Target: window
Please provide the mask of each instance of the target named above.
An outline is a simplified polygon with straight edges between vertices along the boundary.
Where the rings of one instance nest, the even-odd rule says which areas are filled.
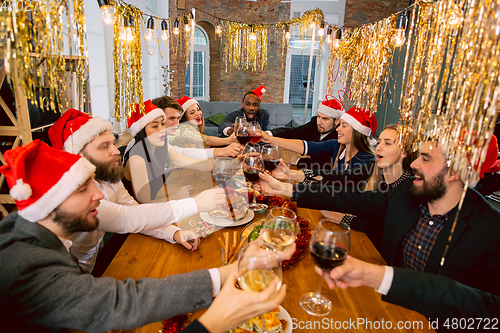
[[[194,33],[194,50],[193,73],[193,93],[193,97],[200,100],[209,100],[209,49],[207,33],[202,28],[196,25]],[[190,76],[191,64],[189,64],[186,69],[186,96],[190,96]]]

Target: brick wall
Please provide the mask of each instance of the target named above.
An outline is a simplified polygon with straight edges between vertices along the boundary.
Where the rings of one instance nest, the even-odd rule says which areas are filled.
[[[212,2],[201,0],[186,1],[186,9],[177,9],[177,1],[170,1],[169,13],[171,18],[180,17],[193,7],[200,8],[196,13],[196,23],[203,27],[209,36],[210,48],[210,101],[241,102],[243,96],[246,92],[265,84],[267,91],[261,100],[266,103],[282,103],[283,97],[285,74],[285,59],[281,55],[280,44],[275,40],[276,34],[269,32],[268,55],[268,66],[262,70],[244,72],[229,67],[227,73],[222,58],[222,52],[219,39],[215,38],[215,31],[216,19],[212,16],[252,24],[270,24],[290,19],[290,5],[279,0],[270,0],[263,2],[259,2],[236,0],[224,0]],[[170,52],[170,66],[175,72],[173,78],[171,94],[175,99],[183,96],[185,91],[185,47],[184,37],[181,32],[180,37],[172,36]]]
[[[346,0],[344,24],[345,27],[357,27],[367,23],[373,23],[385,18],[405,8],[410,4],[408,0]]]

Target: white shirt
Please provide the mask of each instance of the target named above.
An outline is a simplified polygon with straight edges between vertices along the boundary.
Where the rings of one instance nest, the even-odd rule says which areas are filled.
[[[166,240],[174,244],[173,237],[174,233],[180,229],[171,224],[198,213],[196,201],[192,198],[160,203],[139,205],[128,192],[121,181],[114,184],[104,182],[95,184],[104,195],[104,199],[100,203],[98,209],[99,226],[97,230],[90,232],[82,232],[73,234],[71,238],[72,244],[70,251],[79,261],[82,268],[89,272],[93,269],[100,244],[106,232],[123,233],[139,233]]]

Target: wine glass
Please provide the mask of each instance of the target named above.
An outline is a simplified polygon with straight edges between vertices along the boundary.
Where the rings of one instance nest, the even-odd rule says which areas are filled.
[[[245,146],[242,154],[245,155],[252,153],[256,153],[260,154],[261,152],[261,148],[259,144],[248,142]]]
[[[300,300],[300,304],[305,311],[311,315],[322,316],[328,315],[331,312],[332,304],[328,298],[321,294],[321,289],[324,277],[324,274],[329,274],[330,270],[342,264],[347,257],[350,246],[350,228],[346,223],[340,222],[339,224],[327,219],[322,219],[315,230],[310,242],[310,247],[311,255],[315,264],[321,268],[324,272],[316,292],[310,292],[303,295]]]
[[[244,123],[240,124],[236,131],[236,137],[239,143],[244,146],[247,143],[251,140],[251,134],[250,129],[248,125],[248,123]]]
[[[278,292],[281,287],[282,279],[282,267],[280,259],[276,252],[268,248],[262,248],[257,244],[251,244],[244,253],[238,264],[238,284],[240,288],[246,291],[251,291],[260,292],[270,286],[273,281],[277,282],[275,294]],[[264,314],[260,316],[262,332],[267,332],[265,328],[265,321]]]
[[[259,123],[255,121],[253,121],[249,123],[248,124],[250,130],[251,140],[252,143],[257,143],[261,140],[262,134],[261,127]]]
[[[237,116],[235,119],[234,123],[232,125],[234,133],[235,132],[237,131],[238,127],[242,124],[247,123],[245,116]]]
[[[259,181],[260,177],[259,176],[259,172],[264,172],[263,161],[261,155],[257,153],[251,153],[244,156],[243,162],[243,170],[245,177],[249,182],[253,183]],[[254,184],[253,189],[254,194],[252,203],[249,205],[248,209],[253,211],[257,211],[262,209],[267,206],[256,202],[256,192]]]
[[[280,156],[279,147],[269,144],[267,144],[262,147],[261,152],[263,158],[264,164],[265,169],[269,170],[271,173],[279,164],[280,160]]]
[[[296,214],[292,210],[282,207],[273,207],[267,217],[262,228],[263,232],[263,238],[264,242],[279,251],[286,251],[294,242],[299,231],[299,226],[296,219]]]
[[[214,163],[212,170],[212,174],[215,185],[221,188],[225,189],[228,181],[232,179],[235,174],[235,164],[234,159],[227,157],[218,157]],[[209,214],[214,217],[219,218],[228,216],[231,213],[221,207],[210,211]]]

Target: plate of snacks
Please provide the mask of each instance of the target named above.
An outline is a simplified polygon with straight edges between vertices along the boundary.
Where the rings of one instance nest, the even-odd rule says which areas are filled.
[[[265,327],[268,332],[279,333],[292,333],[292,322],[291,318],[289,314],[283,307],[279,306],[275,310],[265,314],[264,313]],[[227,332],[228,333],[260,332],[262,332],[261,327],[261,316],[258,316],[247,321],[238,327],[234,329]]]
[[[247,211],[245,216],[244,216],[240,219],[235,221],[230,218],[216,218],[212,216],[207,212],[200,213],[200,217],[205,221],[209,223],[213,224],[217,226],[237,226],[245,224],[249,222],[253,219],[255,215],[253,211]]]

